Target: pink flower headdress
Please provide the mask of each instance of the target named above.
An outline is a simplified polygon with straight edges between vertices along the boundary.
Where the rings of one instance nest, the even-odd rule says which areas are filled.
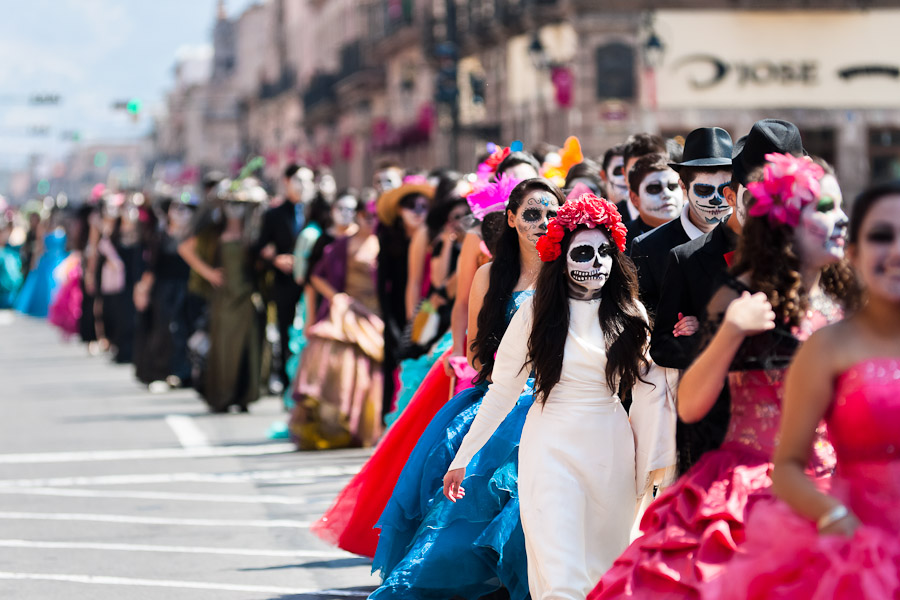
[[[560,208],[556,217],[549,222],[547,233],[538,240],[537,247],[542,262],[552,262],[561,256],[561,241],[564,236],[564,228],[573,231],[580,225],[584,225],[591,229],[603,225],[607,230],[613,242],[621,253],[625,251],[627,230],[615,205],[604,198],[599,198],[593,194],[587,193],[574,200],[569,200]]]
[[[473,216],[480,221],[484,219],[485,215],[505,209],[511,192],[521,181],[503,174],[498,181],[494,182],[483,183],[466,197]]]
[[[747,183],[747,188],[756,199],[756,203],[748,210],[749,215],[757,217],[767,216],[771,225],[787,225],[795,228],[799,223],[802,208],[816,200],[820,194],[819,180],[824,176],[824,170],[807,157],[795,157],[787,154],[771,153],[765,156],[767,163],[764,169],[763,181]]]

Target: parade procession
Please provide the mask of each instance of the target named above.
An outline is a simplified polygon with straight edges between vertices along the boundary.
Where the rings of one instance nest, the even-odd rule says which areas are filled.
[[[886,0],[807,2],[596,0],[201,0],[148,3],[39,1],[6,9],[0,105],[0,470],[0,596],[11,598],[494,600],[900,600],[900,52],[900,4]]]

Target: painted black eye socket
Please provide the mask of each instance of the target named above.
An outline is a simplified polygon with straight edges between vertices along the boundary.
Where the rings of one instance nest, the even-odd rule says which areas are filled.
[[[592,261],[595,256],[595,248],[589,245],[582,245],[571,250],[570,255],[572,261],[582,263]]]
[[[555,211],[548,211],[547,214],[547,218],[548,220],[553,219],[557,217],[557,212]]]
[[[693,191],[696,196],[702,198],[706,198],[711,196],[715,193],[715,189],[714,185],[698,183],[693,185]]]
[[[615,167],[614,167],[612,172],[613,176],[623,176],[624,174],[624,166],[617,166]]]
[[[609,244],[605,243],[596,248],[589,245],[582,245],[575,248],[570,251],[570,257],[574,262],[583,263],[592,261],[598,254],[600,257],[611,256],[614,252],[613,247]]]
[[[541,220],[542,215],[540,210],[534,209],[528,209],[523,212],[523,219],[528,222],[535,222]]]
[[[645,189],[647,193],[656,195],[661,193],[663,189],[662,185],[658,183],[649,184]]]

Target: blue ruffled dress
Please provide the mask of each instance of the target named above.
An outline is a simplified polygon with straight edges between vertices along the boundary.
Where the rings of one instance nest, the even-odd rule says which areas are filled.
[[[44,237],[44,251],[35,269],[28,274],[15,302],[15,309],[25,314],[36,317],[47,317],[50,305],[60,284],[54,277],[54,271],[67,256],[66,245],[66,234],[62,229],[58,229]]]
[[[391,598],[417,600],[444,599],[456,596],[473,600],[504,587],[508,590],[511,600],[523,600],[528,597],[527,565],[517,491],[518,447],[527,412],[534,400],[530,381],[514,409],[467,468],[465,502],[452,503],[443,496],[443,478],[472,423],[488,388],[486,382],[464,391],[450,400],[437,414],[423,434],[409,458],[377,526],[381,532],[372,570],[381,572],[384,582],[369,598],[380,600]],[[507,311],[507,323],[521,304],[532,292],[516,292]]]

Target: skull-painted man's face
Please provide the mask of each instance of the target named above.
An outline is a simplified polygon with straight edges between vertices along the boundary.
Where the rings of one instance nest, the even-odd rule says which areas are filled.
[[[605,231],[598,229],[585,229],[577,232],[572,238],[567,256],[567,269],[570,298],[581,300],[587,300],[598,298],[604,285],[609,277],[611,271],[615,249]]]
[[[731,182],[731,171],[721,170],[712,172],[701,172],[696,175],[691,183],[687,188],[687,196],[690,206],[690,210],[695,222],[713,226],[725,220],[727,216],[731,214],[732,208],[726,201],[725,190]]]
[[[673,219],[679,215],[683,207],[684,200],[678,174],[673,170],[667,169],[662,171],[656,171],[648,173],[641,182],[639,189],[639,196],[640,200],[639,209],[641,216],[647,223],[655,226]]]
[[[620,156],[613,156],[605,172],[608,183],[608,193],[612,202],[617,203],[629,197],[625,171],[624,157]]]

